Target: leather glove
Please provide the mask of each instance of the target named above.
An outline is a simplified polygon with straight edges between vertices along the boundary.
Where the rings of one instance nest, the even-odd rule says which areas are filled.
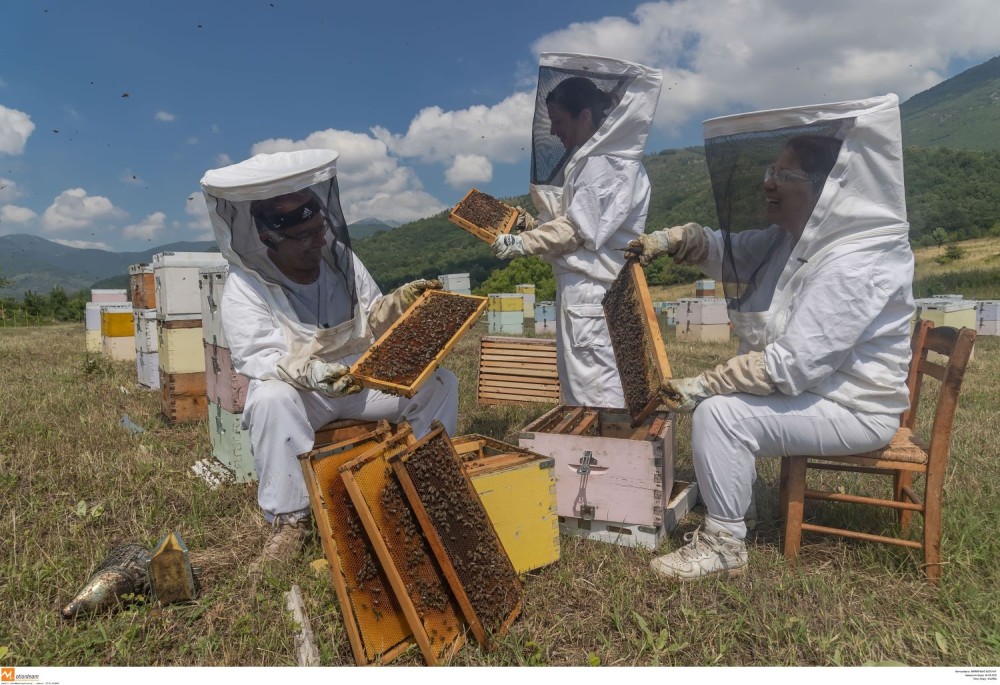
[[[717,394],[726,395],[740,392],[763,396],[774,393],[777,389],[766,369],[764,354],[758,350],[729,359],[724,363],[693,378],[672,379],[664,383],[660,391],[662,401],[668,408],[678,412],[692,412],[701,401]]]
[[[659,256],[665,253],[673,256],[675,264],[699,264],[707,258],[709,250],[708,240],[701,225],[693,222],[676,226],[640,236],[630,241],[625,250],[628,257],[638,258],[642,266],[646,266]]]
[[[373,334],[377,338],[388,329],[425,290],[442,289],[442,284],[436,279],[421,279],[402,285],[388,295],[382,297],[377,300],[370,311],[368,319],[368,324]]]
[[[442,289],[442,285],[440,281],[436,279],[418,279],[398,287],[391,295],[397,297],[404,308],[408,307],[413,304],[424,291],[429,290],[438,290]]]
[[[517,217],[515,221],[514,228],[519,232],[529,231],[535,229],[538,225],[537,220],[521,207],[517,206],[515,208],[518,213]]]
[[[350,368],[343,364],[326,362],[315,360],[309,364],[309,387],[330,397],[339,397],[354,394],[362,390],[362,386],[353,376],[349,375]]]
[[[502,259],[511,259],[515,257],[524,256],[523,239],[521,235],[511,234],[501,234],[496,239],[491,247],[493,255],[497,258]]]

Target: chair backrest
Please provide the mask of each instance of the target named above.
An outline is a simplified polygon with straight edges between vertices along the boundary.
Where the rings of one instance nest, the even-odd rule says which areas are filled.
[[[907,383],[910,394],[910,407],[902,416],[901,426],[915,428],[924,376],[928,375],[941,382],[931,430],[928,468],[945,468],[942,457],[946,457],[959,394],[977,333],[970,328],[935,327],[933,322],[922,320],[917,322],[911,341],[913,356],[911,360]],[[947,358],[945,365],[928,360],[928,352],[934,352]]]

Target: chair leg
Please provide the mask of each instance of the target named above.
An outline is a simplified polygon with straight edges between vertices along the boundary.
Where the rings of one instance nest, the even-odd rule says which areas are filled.
[[[807,457],[786,457],[782,462],[787,461],[788,467],[786,493],[782,500],[785,516],[784,556],[789,560],[794,560],[798,555],[800,547],[804,507],[804,496],[807,465]]]
[[[896,470],[894,477],[894,499],[899,502],[908,501],[903,492],[903,487],[912,487],[912,471]],[[899,529],[901,536],[905,533],[911,522],[912,518],[912,511],[901,509],[897,511],[897,516]]]
[[[943,482],[943,476],[934,474],[927,474],[925,496],[925,506],[923,514],[923,541],[925,570],[929,583],[935,586],[939,585],[941,574],[941,526],[942,504],[941,498]]]
[[[788,473],[790,457],[782,457],[781,460],[779,484],[779,506],[780,516],[783,520],[787,518]]]

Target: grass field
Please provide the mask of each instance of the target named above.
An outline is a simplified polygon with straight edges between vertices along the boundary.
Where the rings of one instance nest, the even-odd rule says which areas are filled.
[[[250,484],[212,489],[191,474],[190,465],[211,453],[205,424],[166,426],[160,418],[158,393],[136,387],[134,365],[86,357],[82,325],[0,330],[0,536],[6,548],[0,558],[0,665],[219,665],[294,666],[293,626],[282,595],[293,583],[301,585],[324,665],[350,665],[353,661],[329,576],[314,574],[307,562],[324,556],[317,541],[296,564],[252,587],[246,569],[268,536]],[[1000,409],[996,406],[1000,374],[1000,338],[981,338],[960,403],[945,494],[943,551],[946,563],[941,589],[929,588],[918,571],[919,558],[908,550],[806,535],[799,565],[790,567],[782,556],[780,523],[776,517],[776,461],[761,461],[757,492],[760,524],[749,540],[751,571],[739,578],[679,586],[661,582],[647,568],[653,552],[563,538],[560,562],[526,576],[524,613],[491,653],[467,645],[452,662],[457,665],[547,665],[822,666],[893,662],[920,666],[1000,665],[1000,542],[994,525],[1000,518]],[[150,547],[171,529],[181,532],[201,573],[203,593],[196,603],[161,608],[140,604],[75,621],[63,621],[58,613],[114,545],[134,541]],[[461,377],[460,433],[477,432],[504,439],[546,408],[486,408],[475,404],[475,368],[480,332],[473,330],[446,362]],[[690,375],[733,354],[733,344],[677,344],[668,337],[668,352],[676,375]],[[677,477],[691,480],[689,416],[678,419]],[[701,519],[697,510],[683,521],[658,553],[677,547]],[[864,512],[861,516],[875,533],[893,525],[888,514]],[[825,520],[836,524],[849,515],[837,506],[821,507]],[[146,430],[134,435],[120,424],[125,415]],[[415,647],[400,660],[406,665],[423,663]]]

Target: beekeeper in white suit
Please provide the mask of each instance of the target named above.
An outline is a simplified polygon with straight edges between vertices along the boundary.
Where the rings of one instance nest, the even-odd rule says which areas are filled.
[[[747,566],[744,519],[756,475],[755,458],[791,455],[848,455],[882,448],[891,440],[908,405],[909,322],[913,314],[913,257],[908,240],[898,99],[892,94],[871,99],[722,117],[704,122],[706,154],[722,230],[714,230],[691,223],[639,237],[628,248],[645,263],[666,252],[679,263],[694,264],[724,285],[730,317],[740,344],[738,356],[696,377],[670,380],[660,393],[669,408],[693,414],[692,453],[699,489],[707,507],[704,528],[691,534],[689,544],[652,562],[655,573],[680,580],[739,573]]]
[[[231,265],[221,304],[222,321],[236,371],[251,378],[243,415],[259,479],[258,502],[275,531],[251,570],[256,573],[272,562],[290,559],[301,546],[310,530],[309,499],[297,456],[312,449],[315,429],[335,419],[408,421],[417,436],[424,435],[435,418],[453,435],[457,418],[457,381],[452,373],[439,369],[410,400],[364,389],[348,374],[349,366],[426,288],[439,288],[437,281],[414,281],[384,297],[366,269],[353,253],[339,199],[336,172],[337,153],[327,149],[261,154],[243,162],[207,172],[201,182],[218,244]]]
[[[625,407],[623,391],[601,303],[605,293],[624,265],[624,249],[631,239],[643,233],[651,190],[641,159],[659,95],[662,77],[659,70],[623,61],[585,55],[546,53],[541,55],[532,140],[531,197],[540,214],[537,220],[522,212],[519,218],[525,232],[500,236],[493,245],[494,256],[504,259],[535,254],[553,266],[557,288],[557,363],[563,404],[597,407]]]

